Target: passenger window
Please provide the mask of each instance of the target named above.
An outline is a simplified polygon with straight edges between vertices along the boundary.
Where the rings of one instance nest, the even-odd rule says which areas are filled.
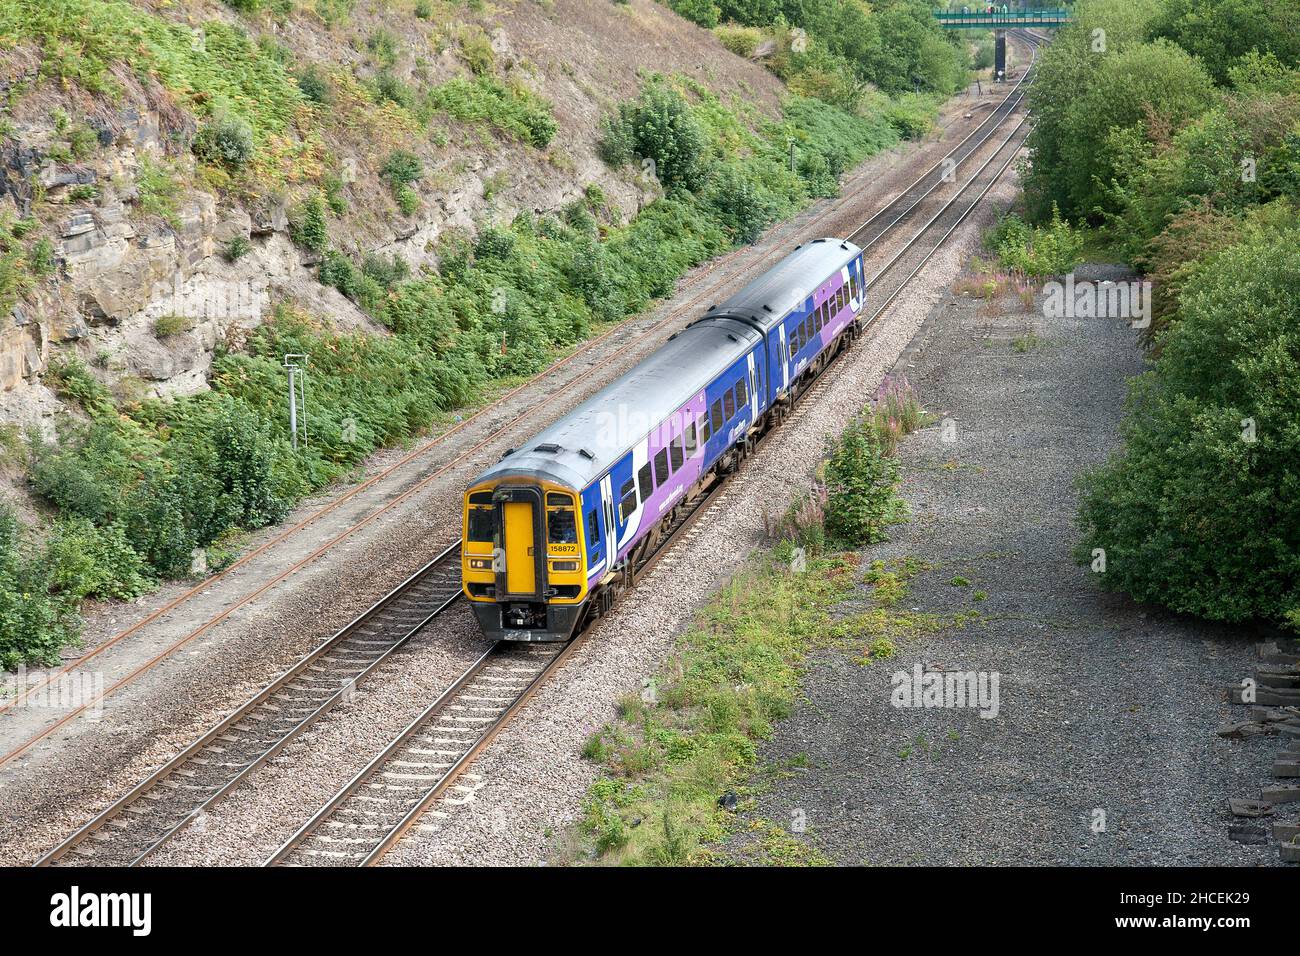
[[[666,483],[670,475],[668,464],[668,454],[667,449],[661,449],[656,455],[654,459],[654,466],[656,485],[661,486]]]
[[[687,427],[685,433],[684,450],[687,457],[693,457],[697,450],[697,435],[695,422],[691,422]]]
[[[558,509],[548,510],[548,541],[552,544],[577,544],[577,533],[574,515],[572,508],[560,508]]]
[[[637,505],[637,496],[634,481],[631,478],[622,485],[621,492],[620,512],[622,521],[626,521],[629,515],[636,511]]]
[[[747,404],[748,400],[746,384],[743,378],[735,384],[735,394],[737,406],[742,408]]]
[[[735,413],[734,397],[733,392],[729,390],[724,394],[723,398],[726,420],[729,422]]]
[[[684,459],[682,438],[679,436],[674,439],[670,445],[670,456],[672,469],[675,473],[683,463]]]
[[[651,465],[648,463],[638,471],[638,479],[640,490],[641,499],[643,502],[650,497],[654,489],[651,471]]]
[[[706,414],[699,419],[699,426],[700,444],[702,448],[709,439],[711,433],[709,416]]]
[[[712,422],[712,431],[715,433],[721,429],[724,422],[722,401],[719,399],[712,404],[710,411]]]
[[[469,541],[476,542],[492,542],[495,527],[494,514],[494,509],[490,507],[471,507],[469,511],[467,536]]]

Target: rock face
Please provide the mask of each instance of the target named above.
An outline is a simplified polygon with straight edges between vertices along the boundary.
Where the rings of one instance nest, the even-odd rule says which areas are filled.
[[[386,10],[385,22],[403,41],[393,75],[414,88],[470,75],[461,45],[481,24],[499,75],[547,100],[560,130],[546,149],[448,119],[442,128],[396,134],[380,102],[339,100],[340,121],[318,126],[277,160],[287,171],[273,183],[243,183],[225,190],[221,169],[199,168],[190,150],[207,94],[170,91],[129,64],[111,64],[115,95],[95,94],[42,73],[40,51],[20,43],[0,57],[0,92],[19,90],[6,109],[7,136],[0,137],[0,222],[37,221],[23,243],[40,243],[52,265],[21,288],[11,313],[0,312],[0,421],[51,427],[59,402],[41,382],[51,363],[73,355],[119,394],[180,395],[205,389],[217,345],[262,322],[276,302],[288,299],[335,326],[386,334],[343,295],[316,280],[318,257],[296,247],[288,238],[295,205],[333,178],[345,195],[327,222],[331,246],[348,254],[400,254],[415,272],[436,267],[436,244],[449,229],[472,232],[524,212],[556,212],[599,185],[611,218],[632,214],[657,193],[637,176],[611,169],[598,159],[600,120],[617,100],[636,94],[648,70],[691,76],[724,99],[739,98],[775,117],[784,89],[767,69],[728,54],[714,37],[657,4],[601,5],[584,0],[550,0],[544,5],[521,5],[508,15],[467,13],[451,30]],[[369,15],[343,27],[323,29],[317,17],[290,16],[244,26],[307,63],[370,83],[379,68],[365,49],[372,25]],[[381,169],[396,147],[417,151],[424,165],[415,213],[401,212]],[[358,97],[358,89],[342,84],[340,96]],[[164,20],[175,16],[141,3]],[[232,241],[241,253],[229,261]]]

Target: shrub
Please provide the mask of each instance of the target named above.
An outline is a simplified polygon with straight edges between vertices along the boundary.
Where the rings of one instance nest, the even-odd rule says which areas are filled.
[[[737,243],[746,244],[756,241],[775,218],[775,206],[761,186],[731,168],[726,168],[709,188],[707,200],[719,218],[733,234]]]
[[[395,197],[399,207],[404,215],[411,216],[420,208],[421,201],[418,192],[409,185],[402,185],[396,189]]]
[[[194,320],[187,316],[173,314],[161,316],[155,320],[154,329],[155,335],[160,338],[164,338],[191,330],[194,326]]]
[[[294,208],[290,216],[289,230],[291,239],[300,246],[318,253],[323,253],[328,247],[329,241],[324,201],[319,194],[314,194]]]
[[[654,160],[656,177],[667,187],[678,186],[693,189],[701,185],[704,173],[702,161],[706,145],[703,130],[680,93],[662,83],[648,83],[637,100],[620,104],[618,116],[606,120],[601,141],[601,154],[613,167],[621,166],[634,156]]]
[[[254,153],[254,141],[251,127],[246,121],[232,116],[218,116],[203,127],[194,138],[192,149],[196,156],[205,161],[237,169],[245,166],[252,160]]]
[[[228,262],[233,263],[239,260],[251,250],[251,244],[248,238],[238,235],[231,238],[226,245],[224,252],[224,257]]]
[[[557,128],[550,103],[519,85],[507,85],[490,76],[476,75],[473,80],[457,77],[432,88],[427,97],[429,108],[443,112],[463,122],[488,124],[509,133],[538,148],[543,148],[549,144]]]
[[[144,561],[128,541],[124,525],[117,522],[100,529],[84,517],[71,516],[58,520],[46,548],[45,561],[50,571],[49,588],[74,602],[89,597],[108,599],[131,600],[149,590],[154,585]]]
[[[1104,571],[1096,576],[1102,587],[1215,620],[1282,619],[1300,606],[1300,394],[1291,384],[1300,379],[1300,231],[1293,224],[1279,232],[1247,238],[1207,261],[1183,287],[1177,321],[1162,338],[1163,349],[1152,370],[1132,382],[1123,428],[1123,449],[1081,480],[1079,562],[1092,564],[1095,548],[1104,551]]]
[[[297,75],[297,85],[305,97],[312,102],[321,105],[327,105],[331,99],[331,91],[329,82],[323,71],[314,65],[309,65]]]
[[[7,505],[0,505],[0,668],[12,669],[23,663],[52,666],[58,663],[60,649],[76,641],[78,626],[74,604],[66,596],[51,594],[47,561],[32,548],[17,519]]]
[[[905,505],[897,496],[898,466],[882,447],[869,421],[860,419],[849,426],[841,436],[832,443],[824,477],[827,490],[826,513],[826,530],[829,535],[851,546],[870,544],[886,539],[885,528],[906,516]]]
[[[1058,208],[1053,203],[1051,219],[1048,225],[1031,227],[1013,212],[1002,216],[986,242],[997,254],[1001,263],[1005,268],[1031,276],[1058,275],[1069,272],[1077,262],[1083,247],[1083,236],[1062,219]]]

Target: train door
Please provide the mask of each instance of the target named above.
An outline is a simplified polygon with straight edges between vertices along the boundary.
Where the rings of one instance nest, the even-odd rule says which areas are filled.
[[[514,595],[533,594],[537,591],[536,568],[536,519],[534,502],[526,500],[512,500],[504,502],[504,549],[506,557],[506,584],[508,593]]]
[[[585,542],[587,553],[587,565],[589,576],[604,572],[606,554],[602,494],[599,484],[588,486],[581,496],[583,515]]]
[[[607,474],[601,480],[600,484],[601,506],[601,512],[603,520],[603,530],[604,546],[610,569],[613,569],[618,560],[618,549],[617,528],[614,517],[614,497],[612,487],[612,476]]]

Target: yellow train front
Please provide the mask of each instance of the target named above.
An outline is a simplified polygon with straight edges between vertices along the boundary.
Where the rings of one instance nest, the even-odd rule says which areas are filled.
[[[577,507],[578,497],[573,488],[542,478],[527,469],[512,468],[487,473],[466,493],[463,529],[462,567],[464,591],[487,637],[520,641],[563,641],[571,637],[588,594],[582,536]]]

